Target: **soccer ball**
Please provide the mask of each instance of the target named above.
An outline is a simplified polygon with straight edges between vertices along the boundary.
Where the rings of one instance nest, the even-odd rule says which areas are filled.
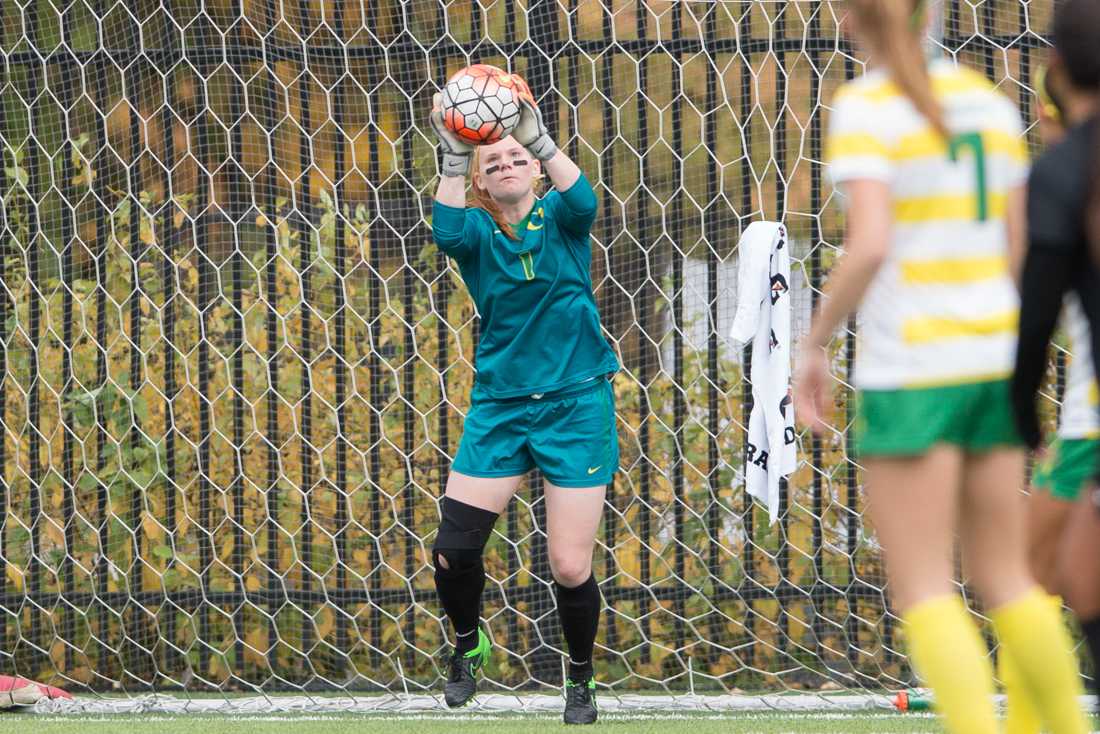
[[[466,142],[478,145],[495,143],[511,134],[520,119],[520,99],[525,96],[533,101],[529,87],[519,75],[511,74],[491,65],[475,64],[459,71],[448,80],[442,92],[442,111],[445,125]]]

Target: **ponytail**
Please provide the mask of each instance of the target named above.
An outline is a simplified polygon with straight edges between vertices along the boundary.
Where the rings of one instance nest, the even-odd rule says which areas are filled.
[[[885,62],[892,80],[919,111],[945,140],[951,137],[941,106],[935,97],[917,29],[922,24],[918,22],[923,16],[923,0],[848,0],[848,6],[855,17],[862,37],[866,39],[874,56]]]

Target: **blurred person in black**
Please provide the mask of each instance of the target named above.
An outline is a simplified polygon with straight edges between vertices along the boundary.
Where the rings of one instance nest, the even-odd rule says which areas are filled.
[[[1032,449],[1038,449],[1042,438],[1035,397],[1046,368],[1048,349],[1066,294],[1075,294],[1089,323],[1093,363],[1100,357],[1100,123],[1096,112],[1100,98],[1100,3],[1095,0],[1068,0],[1060,5],[1055,18],[1048,79],[1059,79],[1061,113],[1068,125],[1064,138],[1047,149],[1032,168],[1028,189],[1028,247],[1021,278],[1020,334],[1013,384],[1013,401],[1019,433]],[[1073,513],[1058,553],[1058,584],[1079,619],[1094,660],[1100,661],[1100,492],[1094,478]]]

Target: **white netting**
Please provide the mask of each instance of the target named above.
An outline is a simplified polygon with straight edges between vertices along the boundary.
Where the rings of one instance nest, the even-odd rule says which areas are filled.
[[[428,555],[441,491],[468,404],[478,320],[454,270],[431,244],[427,221],[436,175],[435,151],[425,121],[433,91],[458,67],[478,60],[518,71],[530,82],[558,140],[588,174],[600,196],[592,269],[604,325],[626,368],[616,381],[623,466],[610,492],[596,565],[607,608],[596,654],[600,680],[618,693],[899,687],[912,681],[885,597],[877,547],[864,527],[857,467],[846,454],[847,392],[838,384],[836,432],[823,440],[801,436],[801,467],[784,490],[781,521],[771,528],[736,485],[751,391],[726,334],[732,316],[735,244],[745,224],[762,216],[786,221],[798,259],[794,285],[798,327],[804,326],[841,237],[839,210],[823,179],[822,138],[832,92],[862,67],[838,29],[840,2],[545,0],[284,0],[15,0],[0,9],[2,187],[0,481],[0,667],[81,691],[430,692],[439,688],[448,627],[435,598]],[[484,690],[500,693],[560,684],[562,646],[550,591],[540,481],[536,475],[499,523],[488,549],[487,628],[497,645]],[[942,51],[985,72],[1032,118],[1032,72],[1042,52],[1052,0],[950,0],[944,15]],[[838,363],[847,365],[853,340],[836,342]]]

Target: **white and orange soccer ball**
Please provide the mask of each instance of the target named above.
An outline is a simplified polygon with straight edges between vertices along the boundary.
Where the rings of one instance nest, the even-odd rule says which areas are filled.
[[[533,97],[527,83],[519,76],[487,64],[475,64],[459,71],[449,79],[443,89],[441,102],[444,124],[464,141],[478,145],[495,143],[511,134],[520,120],[520,100],[525,97],[533,103]]]

